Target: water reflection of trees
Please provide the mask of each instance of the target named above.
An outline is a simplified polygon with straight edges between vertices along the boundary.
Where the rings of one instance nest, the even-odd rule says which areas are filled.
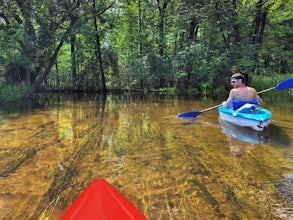
[[[165,117],[177,108],[172,101],[157,96],[154,103],[149,99],[140,100],[137,96],[97,96],[93,99],[82,99],[75,102],[61,98],[59,104],[45,111],[37,111],[25,117],[16,117],[1,127],[2,136],[5,131],[7,135],[0,154],[1,159],[1,193],[5,193],[5,201],[10,202],[6,207],[18,207],[15,216],[36,219],[42,216],[57,219],[88,184],[95,178],[104,177],[117,188],[151,219],[213,218],[237,218],[255,219],[265,217],[274,218],[271,204],[287,205],[278,199],[276,184],[284,172],[282,165],[286,160],[279,149],[268,145],[256,145],[230,139],[223,134],[215,121],[213,126],[209,123],[182,124],[174,117]],[[70,128],[72,132],[70,138],[60,138],[59,126]],[[231,152],[231,146],[237,147],[237,156]],[[16,195],[22,193],[28,198],[24,201],[22,196]],[[24,179],[29,182],[22,185]]]

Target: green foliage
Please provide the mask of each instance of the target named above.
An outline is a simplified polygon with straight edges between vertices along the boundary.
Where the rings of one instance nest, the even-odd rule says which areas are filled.
[[[221,86],[217,86],[214,90],[213,88],[213,96],[218,99],[221,100],[223,100],[227,98],[228,96],[229,91],[226,89],[224,85],[219,85]]]
[[[18,86],[15,85],[11,86],[1,86],[0,89],[0,100],[3,101],[8,101],[15,100],[28,97],[31,93],[30,87],[26,86]]]
[[[196,95],[200,92],[195,88],[189,88],[185,90],[176,88],[174,87],[169,87],[165,88],[161,88],[157,90],[152,90],[158,92],[162,94],[170,95],[179,94],[192,95]]]
[[[202,82],[200,86],[202,91],[210,90],[211,88],[211,84],[207,82],[203,82],[203,84]]]
[[[169,88],[161,88],[157,91],[160,93],[164,94],[171,95],[179,93],[179,90],[177,88],[171,87],[167,87]]]
[[[226,79],[232,72],[241,70],[251,74],[271,77],[280,74],[284,75],[293,72],[292,41],[293,32],[291,11],[292,1],[271,0],[267,1],[248,0],[242,1],[205,1],[201,0],[157,1],[143,1],[139,0],[114,2],[109,0],[96,1],[95,14],[97,18],[97,33],[94,25],[92,1],[44,1],[28,0],[25,5],[20,1],[6,1],[1,9],[0,24],[0,82],[9,85],[20,84],[24,82],[34,84],[41,78],[42,88],[67,89],[101,89],[101,67],[103,67],[108,89],[151,90],[162,88],[172,88],[183,89],[196,88],[203,91],[209,90],[204,85],[211,87],[226,86]],[[97,54],[98,45],[101,50],[101,61]],[[57,53],[56,61],[52,58]],[[263,28],[257,24],[264,24]]]
[[[169,71],[170,66],[168,60],[158,55],[153,53],[149,53],[147,56],[147,61],[146,59],[148,66],[148,72],[152,73],[154,80],[159,80],[168,76],[166,73]]]
[[[279,83],[283,81],[293,77],[293,74],[287,74],[283,75],[277,74],[275,74],[273,75],[264,76],[260,77],[256,75],[253,75],[252,78],[251,86],[255,88],[256,88],[257,92],[258,91],[264,90],[275,86]]]

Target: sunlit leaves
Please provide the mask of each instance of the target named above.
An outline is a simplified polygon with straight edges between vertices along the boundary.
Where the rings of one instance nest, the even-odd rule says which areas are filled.
[[[281,1],[276,1],[276,3],[271,6],[270,10],[271,14],[270,13],[271,22],[277,23],[286,22],[292,22],[293,18],[292,8],[293,8],[293,0],[283,1],[279,0]]]
[[[143,0],[114,1],[108,0],[96,1],[96,8],[94,13],[97,17],[102,53],[105,65],[107,84],[117,88],[113,85],[124,85],[128,88],[140,89],[142,80],[144,86],[154,85],[159,81],[158,77],[165,81],[167,86],[173,85],[182,80],[190,81],[194,86],[198,86],[196,79],[204,74],[206,79],[212,79],[220,74],[242,67],[256,72],[260,70],[264,73],[277,69],[285,62],[287,67],[286,72],[292,72],[292,29],[291,24],[293,17],[291,10],[293,3],[288,0],[235,0],[231,1],[223,0],[218,1],[190,0],[169,1]],[[49,83],[53,82],[58,67],[66,79],[64,82],[71,82],[72,73],[70,72],[72,65],[68,57],[71,57],[70,39],[75,36],[76,42],[76,67],[80,85],[92,85],[99,72],[99,63],[94,57],[96,48],[95,37],[95,31],[92,19],[92,0],[72,1],[65,1],[27,0],[28,5],[23,5],[22,1],[2,1],[0,20],[0,53],[0,57],[4,66],[10,66],[10,61],[14,59],[13,63],[22,60],[21,65],[25,64],[30,72],[32,82],[43,73],[60,41],[64,41],[64,46],[56,60],[56,69],[52,68],[49,74],[45,76]],[[263,36],[252,42],[253,37],[260,34],[260,28],[255,33],[255,23],[258,9],[267,18],[263,18]],[[2,67],[1,72],[9,70]],[[64,87],[72,85],[64,83]],[[164,14],[161,13],[164,5]]]

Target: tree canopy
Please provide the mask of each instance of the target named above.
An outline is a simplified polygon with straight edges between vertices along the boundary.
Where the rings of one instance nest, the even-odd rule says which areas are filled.
[[[293,0],[151,0],[50,0],[1,0],[0,21],[0,62],[0,84],[7,85],[25,85],[33,90],[49,89],[97,90],[106,91],[115,89],[146,90],[168,87],[191,88],[199,86],[203,82],[208,82],[215,86],[219,85],[234,71],[241,71],[253,74],[270,76],[271,75],[292,73],[293,17],[291,12],[293,5]]]

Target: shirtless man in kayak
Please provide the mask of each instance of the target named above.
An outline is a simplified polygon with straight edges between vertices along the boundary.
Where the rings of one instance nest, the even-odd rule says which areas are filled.
[[[259,103],[262,102],[262,99],[258,96],[256,91],[254,88],[246,86],[245,82],[245,78],[243,74],[239,73],[236,73],[231,76],[231,84],[233,87],[230,92],[229,95],[228,99],[222,103],[224,107],[229,108],[233,108],[232,106],[232,102],[235,101],[242,101],[247,102],[257,100]]]

